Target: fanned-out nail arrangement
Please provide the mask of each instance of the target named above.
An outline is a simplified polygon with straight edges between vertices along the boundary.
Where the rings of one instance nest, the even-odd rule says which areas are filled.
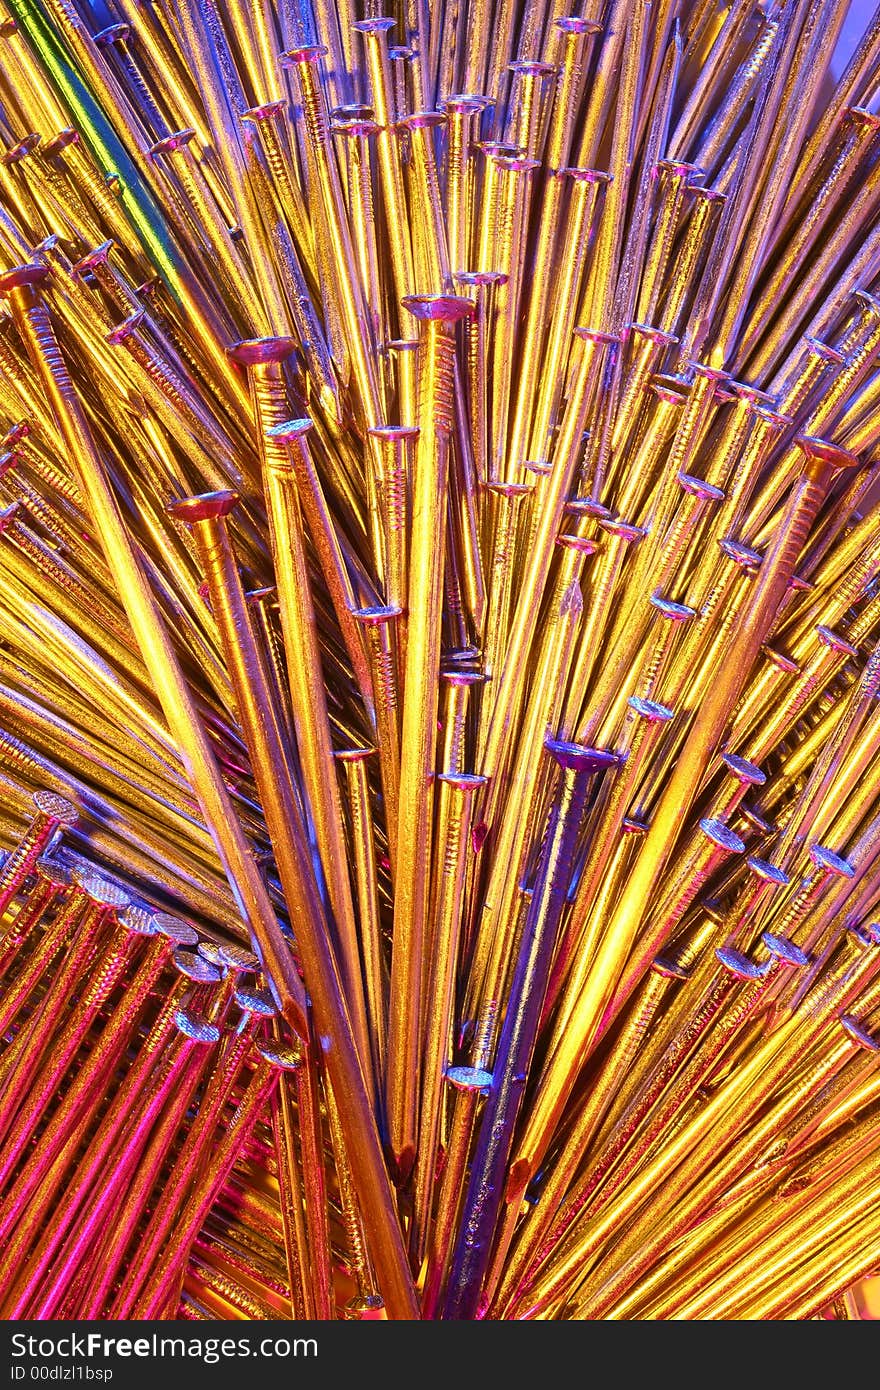
[[[859,1318],[880,1254],[880,509],[880,8],[844,66],[832,65],[850,0],[565,0],[407,0],[381,14],[366,0],[3,0],[0,15],[0,716],[0,1286],[0,1319],[749,1320]]]

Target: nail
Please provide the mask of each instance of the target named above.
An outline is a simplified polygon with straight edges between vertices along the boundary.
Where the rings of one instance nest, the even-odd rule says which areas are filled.
[[[406,300],[404,305],[420,321],[419,376],[419,434],[413,468],[411,553],[425,557],[423,563],[410,570],[405,681],[401,725],[400,781],[394,923],[389,1010],[387,1103],[390,1142],[401,1172],[411,1163],[416,1141],[416,1101],[419,1071],[417,1045],[428,896],[430,828],[433,796],[431,783],[439,693],[438,676],[444,548],[437,539],[444,534],[450,440],[453,424],[454,323],[473,312],[471,301],[451,296],[425,296]]]
[[[75,825],[79,815],[77,809],[68,801],[50,792],[38,791],[32,796],[36,812],[19,842],[7,857],[0,871],[0,914],[5,911],[29,876],[41,855],[47,850],[57,831]]]
[[[431,945],[429,978],[426,983],[427,1015],[424,1030],[423,1082],[415,1176],[414,1256],[421,1262],[429,1232],[441,1129],[441,1094],[443,1077],[451,1079],[446,1060],[452,1034],[455,976],[460,951],[465,881],[475,795],[486,779],[462,772],[450,771],[438,775],[437,784],[440,795],[440,827],[435,851],[433,916],[436,924]]]
[[[353,615],[364,631],[369,658],[376,715],[376,726],[389,855],[393,879],[397,871],[397,851],[399,827],[400,785],[400,720],[397,670],[402,611],[389,605],[355,609]]]
[[[133,52],[131,25],[125,23],[115,23],[93,34],[93,43],[112,52],[122,70],[123,77],[127,80],[129,92],[138,108],[138,113],[153,133],[160,136],[167,130],[167,126]]]
[[[571,873],[571,857],[585,804],[590,779],[616,761],[613,754],[570,743],[547,740],[547,750],[561,768],[560,795],[553,812],[537,886],[528,914],[497,1049],[493,1081],[479,1134],[460,1225],[461,1233],[453,1254],[444,1310],[446,1317],[459,1318],[472,1315],[478,1305],[491,1253],[490,1242],[504,1198],[503,1178],[513,1143],[513,1132],[536,1039],[542,995],[548,980],[554,940]],[[508,1194],[514,1182],[521,1191],[533,1170],[521,1158],[519,1172],[508,1175]]]
[[[330,241],[329,263],[332,270],[337,301],[360,400],[370,426],[381,421],[379,388],[372,362],[371,339],[367,313],[361,290],[351,232],[345,210],[338,170],[332,148],[321,64],[327,52],[326,48],[304,46],[281,54],[282,67],[295,69],[301,97],[305,138],[317,180],[319,217]],[[377,123],[383,120],[377,113]]]

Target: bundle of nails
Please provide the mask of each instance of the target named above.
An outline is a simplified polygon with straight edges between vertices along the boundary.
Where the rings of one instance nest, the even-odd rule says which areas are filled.
[[[0,35],[0,755],[0,1243],[2,1318],[785,1319],[852,1315],[852,1287],[880,1267],[880,925],[880,519],[872,501],[880,426],[880,299],[880,9],[840,76],[829,71],[848,0],[600,0],[581,14],[537,0],[408,0],[382,16],[352,0],[5,0]]]

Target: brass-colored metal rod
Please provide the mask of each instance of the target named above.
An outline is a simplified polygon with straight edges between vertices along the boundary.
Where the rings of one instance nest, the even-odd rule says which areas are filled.
[[[304,1214],[302,1175],[296,1140],[296,1122],[291,1102],[292,1098],[283,1073],[271,1098],[271,1114],[273,1138],[279,1157],[278,1177],[280,1206],[284,1231],[285,1256],[291,1293],[291,1311],[294,1317],[315,1318],[315,1305],[311,1281],[308,1240]]]
[[[373,588],[360,566],[355,564],[351,550],[338,533],[331,516],[306,438],[312,422],[306,418],[267,425],[265,457],[279,460],[276,445],[287,445],[288,460],[297,481],[298,501],[319,557],[321,568],[358,687],[368,714],[372,711],[373,698],[369,669],[353,614],[357,599],[349,566],[354,568],[361,590]],[[375,437],[376,431],[370,430],[371,437]]]
[[[369,1031],[357,943],[357,932],[350,880],[347,868],[341,801],[333,771],[333,754],[323,680],[321,657],[298,498],[291,484],[291,467],[286,450],[267,439],[263,457],[271,541],[276,575],[293,716],[304,783],[317,838],[339,944],[342,978],[366,1077],[370,1075]]]
[[[327,1058],[327,1069],[340,1104],[344,1105],[351,1136],[349,1155],[357,1189],[374,1242],[372,1251],[380,1286],[392,1316],[414,1316],[415,1300],[372,1109],[330,939],[325,911],[313,876],[302,819],[285,768],[284,754],[257,652],[249,626],[242,587],[222,518],[237,502],[234,493],[179,503],[177,513],[196,527],[206,570],[211,580],[214,612],[224,632],[227,660],[238,697],[239,714],[251,747],[255,772],[288,907],[297,923],[297,940],[319,1029],[336,1040]],[[159,1291],[150,1291],[151,1306]]]
[[[387,1032],[387,974],[382,935],[377,879],[375,842],[368,779],[367,761],[375,750],[367,749],[350,749],[337,752],[334,757],[343,764],[346,780],[354,850],[361,951],[369,1027],[371,1035],[375,1075],[384,1075]]]
[[[420,1059],[419,1039],[429,888],[433,793],[443,582],[443,550],[450,441],[454,425],[454,323],[474,311],[471,301],[449,296],[427,296],[406,301],[423,326],[419,354],[419,434],[413,467],[411,553],[423,557],[419,566],[410,566],[406,658],[401,734],[399,815],[390,996],[386,1103],[391,1147],[402,1174],[411,1168],[416,1146]]]
[[[450,802],[444,822],[444,835],[437,842],[437,862],[434,870],[436,923],[427,988],[422,1092],[415,1176],[415,1211],[416,1253],[423,1256],[433,1204],[442,1108],[443,1069],[452,1049],[454,990],[463,916],[467,850],[470,844],[474,793],[485,783],[483,778],[459,771],[442,772],[437,779]]]

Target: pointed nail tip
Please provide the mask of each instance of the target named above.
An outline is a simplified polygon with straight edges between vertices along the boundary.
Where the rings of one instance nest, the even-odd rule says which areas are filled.
[[[398,1151],[392,1151],[390,1162],[392,1183],[399,1189],[404,1188],[412,1174],[415,1161],[415,1147],[411,1144],[406,1144]]]
[[[302,1005],[297,999],[290,997],[284,1000],[281,1009],[282,1016],[296,1038],[306,1049],[309,1045],[310,1029],[310,1020],[307,1006]]]
[[[505,1201],[509,1204],[520,1202],[536,1170],[532,1160],[525,1157],[519,1157],[514,1160],[509,1170],[505,1194]]]

